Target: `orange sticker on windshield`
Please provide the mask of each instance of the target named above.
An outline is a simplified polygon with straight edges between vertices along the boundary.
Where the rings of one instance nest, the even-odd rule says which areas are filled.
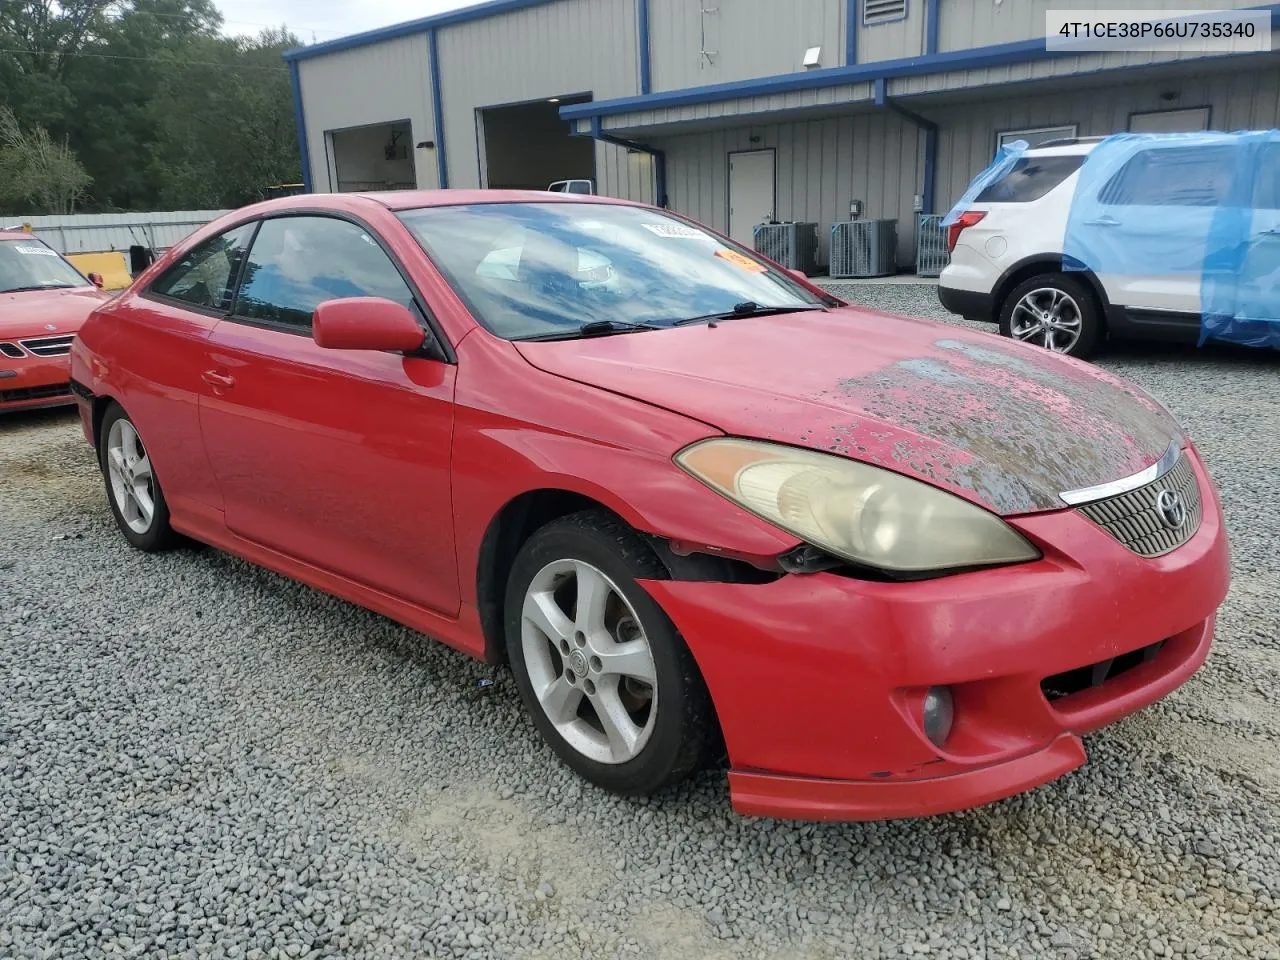
[[[763,265],[742,254],[727,248],[720,248],[715,251],[715,255],[727,261],[742,270],[755,273],[767,273],[767,268]]]

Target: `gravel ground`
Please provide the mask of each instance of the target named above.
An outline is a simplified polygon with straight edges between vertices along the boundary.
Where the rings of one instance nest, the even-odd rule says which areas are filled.
[[[1167,700],[1089,739],[1090,764],[1054,784],[982,810],[916,822],[861,825],[797,825],[736,817],[727,807],[722,770],[651,802],[625,802],[588,788],[557,764],[522,715],[512,681],[380,618],[205,548],[152,558],[131,550],[114,531],[90,453],[68,413],[29,415],[0,422],[0,829],[0,957],[469,957],[874,958],[895,956],[1084,958],[1225,957],[1280,958],[1280,664],[1276,450],[1280,448],[1280,356],[1145,348],[1113,352],[1100,362],[1156,393],[1189,425],[1222,487],[1234,540],[1235,584],[1221,615],[1219,643],[1204,670]],[[841,293],[888,310],[942,316],[929,286],[855,287]]]

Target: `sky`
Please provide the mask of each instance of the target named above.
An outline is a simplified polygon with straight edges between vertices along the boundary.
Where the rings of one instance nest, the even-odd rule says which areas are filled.
[[[214,0],[225,17],[224,31],[229,34],[255,34],[264,26],[279,27],[282,23],[306,43],[321,42],[345,35],[472,5],[476,0]]]

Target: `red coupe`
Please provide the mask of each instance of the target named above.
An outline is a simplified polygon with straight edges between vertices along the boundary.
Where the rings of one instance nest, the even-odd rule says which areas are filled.
[[[527,193],[451,191],[291,197],[240,210],[200,230],[89,319],[72,349],[72,372],[86,436],[97,448],[111,507],[126,539],[145,551],[165,548],[181,533],[372,609],[491,663],[508,661],[536,728],[566,764],[597,785],[633,796],[679,781],[719,748],[728,752],[731,801],[741,812],[822,820],[927,815],[981,804],[1042,784],[1084,763],[1081,736],[1170,693],[1204,662],[1229,578],[1228,547],[1217,493],[1194,447],[1165,409],[1135,387],[1092,366],[989,335],[852,307],[721,236],[667,211],[600,198]]]
[[[0,231],[0,413],[63,405],[75,402],[69,390],[69,355],[72,339],[92,310],[110,297],[53,249],[26,232]]]

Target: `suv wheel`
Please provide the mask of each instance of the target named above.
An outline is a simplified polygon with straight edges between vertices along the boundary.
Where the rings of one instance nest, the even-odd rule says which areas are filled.
[[[1094,297],[1084,284],[1077,280],[1059,273],[1037,275],[1018,285],[1005,299],[1001,308],[999,323],[1002,335],[1040,346],[1054,352],[1081,358],[1089,357],[1097,348],[1103,337],[1102,319]]]

